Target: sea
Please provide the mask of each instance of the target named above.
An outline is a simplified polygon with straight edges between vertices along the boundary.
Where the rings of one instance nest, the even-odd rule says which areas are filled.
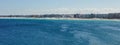
[[[0,19],[0,45],[120,45],[120,21],[104,20],[61,20],[45,19]]]

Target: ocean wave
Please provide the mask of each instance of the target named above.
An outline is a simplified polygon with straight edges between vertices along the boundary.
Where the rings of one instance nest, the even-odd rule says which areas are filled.
[[[23,20],[25,19],[17,20],[18,19],[12,20],[4,19],[0,19],[0,44],[3,45],[23,45],[21,44],[26,45],[119,45],[120,43],[120,27],[119,29],[120,25],[119,24],[120,22],[110,21],[95,21],[97,20],[91,21],[87,20],[77,21],[73,21],[59,20],[55,21],[57,20]]]

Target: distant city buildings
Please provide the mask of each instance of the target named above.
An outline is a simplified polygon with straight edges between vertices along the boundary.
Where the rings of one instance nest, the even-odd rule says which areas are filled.
[[[120,13],[109,13],[108,16],[108,18],[113,19],[115,18],[120,19]]]
[[[110,13],[108,14],[51,14],[37,15],[0,15],[0,17],[29,17],[42,18],[96,18],[109,19],[120,19],[120,13]]]

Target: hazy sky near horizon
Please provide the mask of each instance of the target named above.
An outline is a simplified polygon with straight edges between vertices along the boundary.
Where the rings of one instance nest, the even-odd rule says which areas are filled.
[[[8,14],[53,14],[51,13],[56,14],[64,14],[79,13],[109,13],[116,12],[120,12],[120,8],[119,3],[120,5],[120,0],[0,0],[0,15],[5,14],[5,15]]]

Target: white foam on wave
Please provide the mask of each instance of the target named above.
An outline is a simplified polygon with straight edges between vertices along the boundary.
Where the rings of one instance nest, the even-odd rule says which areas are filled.
[[[119,37],[120,33],[118,34],[108,33],[107,34],[111,37],[112,37],[113,40],[118,41],[120,42],[120,39],[119,41],[120,37],[120,35]]]
[[[64,32],[68,30],[69,26],[65,24],[62,24],[61,26],[61,30],[60,31]]]
[[[77,39],[78,44],[83,42],[83,41],[82,39],[84,39],[87,40],[89,45],[106,45],[106,43],[104,41],[100,40],[100,39],[92,35],[92,33],[88,33],[88,32],[82,32],[82,31],[72,31],[70,33],[72,33],[74,36],[75,39]],[[81,38],[83,38],[81,39]],[[87,43],[87,42],[86,43]]]
[[[119,27],[107,26],[100,26],[100,28],[107,29],[113,30],[120,31],[120,28]]]

